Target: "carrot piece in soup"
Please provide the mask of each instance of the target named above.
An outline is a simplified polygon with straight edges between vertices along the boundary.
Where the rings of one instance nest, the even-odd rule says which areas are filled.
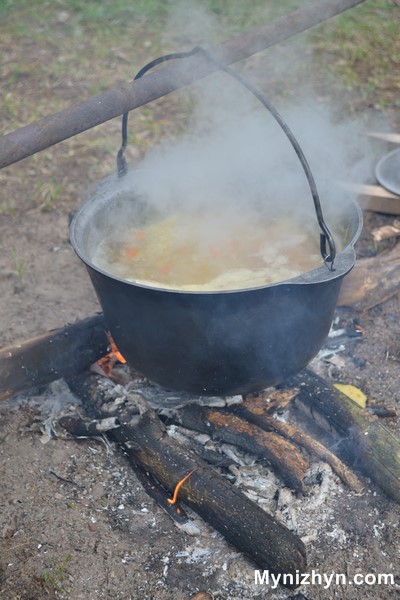
[[[134,258],[137,256],[138,252],[138,251],[136,248],[132,247],[126,247],[124,250],[124,254],[126,258]]]

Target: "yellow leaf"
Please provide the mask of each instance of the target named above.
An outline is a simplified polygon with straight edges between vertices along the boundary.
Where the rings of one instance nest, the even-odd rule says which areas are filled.
[[[366,407],[367,398],[365,394],[358,388],[352,385],[348,384],[334,384],[335,389],[336,388],[352,400],[362,408]]]

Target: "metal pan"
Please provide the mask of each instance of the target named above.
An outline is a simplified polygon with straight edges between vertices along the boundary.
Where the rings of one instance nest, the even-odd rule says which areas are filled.
[[[400,197],[400,148],[397,148],[392,151],[379,160],[375,169],[375,173],[377,180],[381,186]]]

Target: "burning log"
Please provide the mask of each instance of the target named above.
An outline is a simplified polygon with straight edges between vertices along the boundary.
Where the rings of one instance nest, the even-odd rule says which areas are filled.
[[[305,546],[300,539],[249,499],[238,489],[222,478],[212,469],[190,448],[186,447],[169,437],[164,426],[151,408],[138,395],[130,393],[130,399],[135,406],[134,413],[139,407],[140,415],[132,414],[129,408],[129,403],[114,413],[122,425],[118,428],[112,430],[107,434],[122,447],[133,464],[152,474],[172,496],[169,500],[171,505],[178,499],[194,510],[215,528],[231,543],[248,556],[263,569],[267,568],[276,573],[294,573],[298,570],[303,573],[306,566]],[[72,391],[81,397],[89,414],[97,418],[109,417],[104,394],[98,384],[99,377],[82,375],[69,382]]]
[[[78,438],[98,437],[103,434],[108,433],[112,430],[118,428],[122,425],[116,417],[107,417],[103,419],[95,419],[89,420],[79,417],[69,415],[61,417],[58,421],[59,425]],[[188,521],[186,514],[182,509],[165,502],[165,489],[148,473],[141,469],[138,465],[134,464],[135,473],[145,490],[169,515],[172,519],[179,523],[183,524]]]
[[[191,404],[181,408],[178,413],[178,419],[183,426],[211,435],[215,439],[238,446],[246,451],[266,459],[287,485],[305,494],[306,490],[303,479],[309,465],[299,452],[298,448],[281,436],[271,431],[267,432],[256,425],[225,411],[198,405]]]
[[[343,438],[345,443],[341,444],[343,459],[350,464],[356,460],[361,469],[394,500],[400,503],[400,439],[398,435],[387,427],[376,417],[369,415],[367,410],[362,409],[348,397],[330,384],[307,369],[289,382],[300,388],[296,401],[303,403],[313,412],[317,411],[324,419],[318,419],[318,423],[331,434],[332,428]]]
[[[35,387],[44,385],[63,377],[68,377],[87,368],[94,362],[107,353],[108,341],[105,332],[105,323],[102,315],[96,315],[60,329],[54,330],[19,344],[8,347],[0,351],[0,400],[4,400],[12,396]]]
[[[237,415],[264,430],[268,432],[274,432],[293,442],[302,447],[311,454],[326,462],[348,487],[357,493],[361,493],[364,486],[355,474],[335,455],[319,442],[294,425],[286,423],[273,417],[268,414],[269,408],[262,396],[256,398],[246,397],[242,405],[236,406],[232,409]]]

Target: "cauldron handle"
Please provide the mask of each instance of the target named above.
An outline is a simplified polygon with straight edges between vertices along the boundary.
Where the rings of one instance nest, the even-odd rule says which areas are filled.
[[[189,57],[199,52],[201,48],[196,46],[191,51],[171,53],[160,57],[148,63],[140,69],[135,76],[133,81],[139,79],[154,67],[170,60]],[[126,175],[128,168],[124,154],[127,144],[127,128],[129,111],[122,114],[122,143],[117,155],[117,170],[119,178]]]
[[[167,61],[182,58],[186,58],[197,53],[202,53],[214,64],[220,69],[238,81],[259,100],[272,115],[280,126],[289,140],[299,159],[302,166],[308,182],[313,200],[318,223],[321,229],[320,240],[320,251],[323,259],[328,268],[333,271],[333,267],[336,254],[336,249],[333,237],[324,219],[316,183],[307,160],[298,142],[293,133],[281,115],[272,104],[261,92],[261,91],[239,73],[229,66],[222,63],[208,50],[200,46],[196,46],[190,51],[173,53],[162,56],[146,64],[134,77],[134,81],[140,78],[151,69],[160,64]],[[124,176],[127,172],[127,165],[124,154],[127,144],[127,139],[128,111],[122,116],[122,143],[117,155],[117,170],[120,177]],[[329,247],[329,253],[327,250],[327,243]]]

